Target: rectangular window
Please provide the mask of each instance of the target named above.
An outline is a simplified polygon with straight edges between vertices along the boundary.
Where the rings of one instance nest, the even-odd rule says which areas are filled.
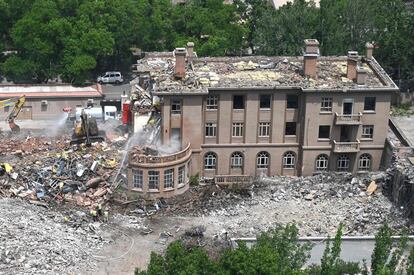
[[[328,125],[322,125],[320,126],[319,127],[319,131],[318,138],[321,139],[329,139],[330,137],[330,126]]]
[[[287,95],[287,109],[297,109],[298,107],[298,96],[296,95]]]
[[[363,125],[362,129],[362,133],[361,137],[367,139],[373,139],[373,134],[374,126],[372,125]]]
[[[375,111],[376,105],[376,98],[374,97],[365,97],[364,104],[364,111]]]
[[[296,135],[296,122],[286,122],[285,133],[285,135]]]
[[[332,98],[328,97],[323,97],[321,101],[321,107],[320,111],[323,112],[332,112]]]
[[[159,188],[159,171],[148,171],[148,179],[149,189],[154,189],[158,190]]]
[[[243,131],[244,123],[233,123],[232,128],[232,137],[242,137],[243,135]]]
[[[271,107],[271,95],[260,95],[260,109],[270,109]]]
[[[233,109],[244,109],[244,96],[239,95],[235,95],[233,98]]]
[[[208,137],[216,137],[217,125],[214,123],[206,123],[205,128],[205,136]]]
[[[170,188],[174,188],[174,169],[168,169],[164,171],[164,188],[166,189]]]
[[[46,104],[41,104],[41,112],[46,112],[48,108],[47,109],[48,105]]]
[[[185,166],[182,166],[178,168],[178,185],[181,186],[179,185],[184,185],[185,183]]]
[[[143,187],[143,171],[141,170],[133,170],[133,184],[134,188],[138,188],[142,189]]]
[[[259,137],[269,137],[270,135],[270,122],[260,122],[259,125]]]
[[[218,96],[213,96],[211,95],[206,98],[206,109],[209,110],[217,110],[218,106]]]
[[[174,114],[181,114],[181,101],[179,100],[172,100],[171,109],[171,113]]]

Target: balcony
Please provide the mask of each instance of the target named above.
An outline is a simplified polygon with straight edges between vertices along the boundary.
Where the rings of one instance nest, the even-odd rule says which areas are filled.
[[[252,183],[253,182],[253,178],[252,176],[242,175],[218,175],[214,177],[215,184],[222,185],[243,185],[247,184],[248,185]]]
[[[182,160],[188,158],[192,152],[190,148],[190,142],[186,147],[186,148],[178,152],[168,155],[164,155],[160,156],[156,155],[149,155],[143,154],[139,147],[132,149],[129,154],[129,161],[130,165],[138,167],[149,165],[150,166],[156,164],[164,165],[169,165],[174,163],[174,162]]]
[[[335,124],[338,125],[358,125],[362,124],[362,113],[354,114],[341,114],[335,113]]]
[[[360,141],[358,140],[355,142],[338,142],[334,140],[332,146],[333,146],[332,150],[333,148],[334,153],[355,153],[360,151]]]

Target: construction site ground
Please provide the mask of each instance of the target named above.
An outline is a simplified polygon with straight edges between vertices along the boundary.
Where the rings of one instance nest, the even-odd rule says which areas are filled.
[[[345,225],[345,235],[373,235],[385,220],[396,230],[410,225],[403,215],[404,209],[394,207],[387,197],[386,182],[389,175],[385,172],[369,173],[354,177],[349,174],[326,173],[306,178],[281,176],[257,179],[252,185],[226,188],[214,185],[196,186],[181,196],[167,200],[144,201],[133,194],[122,194],[121,189],[112,190],[113,184],[118,177],[122,179],[123,169],[119,169],[124,163],[127,142],[119,137],[114,137],[106,143],[76,149],[70,146],[66,137],[55,139],[44,136],[35,137],[31,134],[13,139],[4,134],[0,148],[0,162],[9,162],[14,172],[0,176],[0,274],[131,274],[136,267],[145,269],[152,251],[161,253],[172,240],[181,239],[206,247],[214,253],[214,249],[225,247],[227,238],[252,237],[278,224],[296,223],[301,236],[320,236],[333,235],[341,222]],[[91,206],[101,201],[109,211],[109,221],[95,221],[90,214]],[[50,185],[58,172],[65,185],[60,189]],[[97,169],[90,171],[95,161],[100,162]],[[204,238],[196,228],[205,227]],[[187,236],[196,236],[195,241]],[[60,160],[56,165],[55,158]]]

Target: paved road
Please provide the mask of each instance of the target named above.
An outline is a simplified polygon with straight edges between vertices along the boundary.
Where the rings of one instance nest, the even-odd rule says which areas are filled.
[[[106,84],[102,84],[102,90],[105,96],[105,99],[121,99],[121,95],[123,94],[124,90],[128,96],[130,93],[131,88],[129,83],[123,83],[125,84],[118,85]]]
[[[341,259],[345,261],[358,262],[362,265],[364,259],[369,267],[371,263],[371,255],[374,249],[375,245],[375,241],[372,237],[371,239],[359,240],[352,240],[346,239],[342,240],[341,253]],[[325,241],[322,240],[312,241],[310,242],[314,245],[311,251],[311,256],[307,264],[320,264],[321,259],[325,248]],[[409,243],[409,247],[408,251],[414,246],[414,242],[412,239]],[[246,241],[248,245],[252,245],[255,241],[251,239]]]

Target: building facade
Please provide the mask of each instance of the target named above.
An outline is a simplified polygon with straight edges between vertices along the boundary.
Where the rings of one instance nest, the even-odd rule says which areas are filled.
[[[25,95],[26,97],[26,102],[16,120],[53,120],[58,118],[62,113],[64,109],[74,109],[77,107],[85,107],[88,105],[99,105],[99,103],[104,97],[100,85],[85,87],[76,87],[66,84],[55,84],[51,85],[0,85],[0,100],[8,99]],[[12,108],[12,106],[6,106],[0,110],[0,117],[5,118]]]
[[[326,171],[350,172],[355,173],[379,170],[387,133],[391,96],[398,88],[373,57],[371,44],[367,44],[367,52],[362,56],[350,51],[346,57],[323,57],[319,55],[319,44],[316,39],[305,40],[304,57],[256,57],[196,58],[192,56],[193,49],[176,49],[174,56],[159,58],[148,57],[140,61],[154,79],[153,84],[148,89],[161,99],[161,140],[165,145],[174,137],[179,137],[183,146],[191,145],[191,173],[222,182],[229,182],[246,177],[281,175],[306,176]]]

